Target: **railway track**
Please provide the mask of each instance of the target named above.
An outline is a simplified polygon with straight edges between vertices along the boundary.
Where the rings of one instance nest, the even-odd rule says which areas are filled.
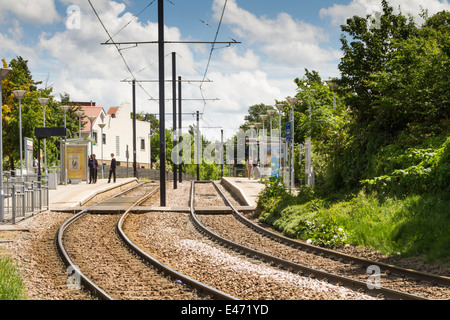
[[[184,183],[182,187],[169,192],[168,203],[173,206],[165,210],[147,207],[148,210],[143,207],[127,215],[123,222],[123,232],[140,248],[163,263],[182,273],[240,299],[249,301],[276,300],[360,300],[373,298],[343,287],[339,287],[277,268],[252,257],[248,257],[224,247],[198,232],[191,220],[189,207],[190,199],[191,183]],[[217,195],[203,193],[199,195],[204,200],[210,200]],[[209,210],[213,209],[220,212],[223,208],[211,201]],[[182,206],[183,210],[171,211],[176,206]]]
[[[431,275],[346,255],[338,252],[309,245],[276,234],[255,224],[240,214],[218,185],[213,182],[209,182],[209,187],[205,189],[206,183],[193,183],[191,193],[191,218],[200,232],[230,248],[248,256],[256,257],[271,264],[311,277],[315,277],[331,283],[345,286],[383,299],[421,299],[448,299],[450,295],[448,286],[449,282],[448,278]],[[233,215],[217,213],[212,210],[207,215],[205,210],[215,193],[222,203],[216,201],[216,205],[225,205],[232,208]],[[201,199],[194,204],[195,192],[194,185],[202,185]],[[202,214],[196,214],[196,207],[201,208]],[[249,227],[256,232],[251,232]]]
[[[142,184],[98,203],[75,215],[64,223],[57,232],[57,245],[64,262],[73,273],[69,279],[73,280],[74,285],[82,285],[101,299],[112,300],[118,299],[177,300],[192,300],[235,299],[230,296],[196,281],[173,270],[143,252],[131,242],[123,232],[121,225],[129,211],[134,207],[145,201],[157,191],[159,187],[149,184]],[[97,214],[92,214],[94,207],[116,207],[121,205],[128,207],[124,215],[100,213],[101,210],[96,210]]]

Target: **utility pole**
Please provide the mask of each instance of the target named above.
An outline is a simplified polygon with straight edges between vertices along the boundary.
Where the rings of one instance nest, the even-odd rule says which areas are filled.
[[[196,127],[197,135],[197,148],[196,152],[197,166],[197,179],[199,182],[200,178],[200,163],[199,165],[200,159],[198,158],[200,158],[199,154],[202,147],[202,138],[200,137],[199,124],[199,111],[196,112],[197,128]]]
[[[177,154],[180,155],[180,147],[182,140],[182,134],[181,136],[182,128],[182,79],[180,75],[178,78],[178,117],[179,137],[179,143],[177,146]],[[182,183],[182,161],[180,161],[179,168],[179,182]]]
[[[133,175],[136,179],[137,177],[137,163],[136,138],[137,140],[136,133],[136,91],[135,80],[133,80],[132,85],[133,108]]]
[[[159,102],[160,124],[160,205],[165,208],[166,204],[166,178],[165,176],[166,166],[165,162],[166,160],[165,131],[165,79],[164,54],[165,50],[164,43],[179,44],[226,44],[230,46],[232,44],[239,44],[242,42],[232,41],[221,42],[214,40],[213,42],[207,41],[165,41],[164,36],[164,0],[158,0],[158,41],[134,41],[118,42],[112,41],[112,38],[104,43],[100,45],[114,45],[120,50],[120,45],[154,44],[158,44],[159,81]],[[207,82],[205,79],[200,82]],[[200,99],[205,101],[208,99]]]
[[[166,166],[165,162],[166,158],[165,131],[165,81],[164,54],[165,50],[164,45],[164,0],[158,0],[158,45],[159,67],[159,102],[160,124],[160,206],[165,208],[166,204],[166,175],[165,177]]]
[[[174,135],[177,129],[177,118],[176,111],[177,113],[176,86],[176,53],[172,51],[172,88],[173,92],[172,96],[173,100],[173,131]],[[174,189],[177,189],[177,164],[173,163],[173,179]],[[177,140],[175,136],[173,138],[173,147],[175,148],[179,148],[176,145]]]
[[[224,150],[223,146],[224,148],[223,137],[223,128],[221,131],[221,152],[220,150],[221,156],[221,178],[223,178],[224,174]]]

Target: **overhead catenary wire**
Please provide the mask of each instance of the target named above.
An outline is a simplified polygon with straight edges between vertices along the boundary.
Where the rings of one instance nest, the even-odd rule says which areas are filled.
[[[112,37],[113,39],[116,36],[130,24],[134,21],[148,8],[153,5],[156,1],[157,0],[154,0],[152,1],[138,13],[135,17],[122,27],[119,31],[115,33]],[[107,43],[109,41],[108,39]]]
[[[226,9],[228,0],[225,0],[220,20],[215,35],[214,42],[203,42],[206,43],[211,43],[211,49],[209,55],[207,64],[201,81],[199,87],[202,99],[201,99],[204,103],[202,114],[202,116],[206,108],[207,100],[204,95],[203,85],[207,82],[210,82],[210,79],[206,80],[213,53],[216,48],[217,41],[220,31]],[[118,42],[114,40],[114,37],[124,29],[132,22],[138,17],[130,21],[123,27],[112,37],[92,3],[91,0],[88,0],[89,3],[96,16],[109,38],[109,39],[105,44],[111,44],[115,46],[128,71],[130,74],[132,79],[137,80],[137,79],[134,73],[131,69],[124,56],[122,52],[123,48],[119,48],[121,44],[126,44],[123,42]],[[136,81],[138,85],[150,98],[149,100],[155,101],[156,103],[160,100],[153,98],[142,85],[140,81]],[[138,14],[138,16],[141,14],[157,0],[153,0]],[[145,43],[143,42],[129,42],[129,44],[134,44],[137,46],[138,43]],[[199,19],[201,22],[210,27],[210,25]],[[166,0],[170,3],[175,6],[175,5],[171,0]],[[142,72],[145,68],[142,68],[138,73]],[[233,43],[238,43],[233,38]],[[231,44],[231,42],[223,42],[226,43]],[[216,99],[209,99],[212,100],[218,100]],[[178,43],[176,40],[174,43]]]
[[[221,16],[218,26],[215,36],[214,41],[211,46],[211,48],[207,64],[203,78],[204,81],[208,72],[212,56],[213,52],[215,48],[215,44],[217,40],[222,23],[226,9],[227,4],[228,0],[225,0]],[[203,89],[203,84],[204,83],[200,84],[200,91],[203,98],[203,92],[202,87]],[[206,106],[206,102],[204,102],[204,105],[202,113],[204,113]]]
[[[118,44],[116,44],[113,38],[100,17],[97,11],[90,0],[88,0],[89,3],[94,13],[105,31],[109,38],[109,40],[116,48],[128,71],[133,79],[137,79],[136,78],[134,74],[126,60]],[[152,99],[154,99],[143,87],[140,83],[138,83],[139,87]]]

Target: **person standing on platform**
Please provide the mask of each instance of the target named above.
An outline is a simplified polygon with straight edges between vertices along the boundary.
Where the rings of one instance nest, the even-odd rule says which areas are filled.
[[[89,175],[89,184],[91,184],[94,180],[94,166],[93,155],[90,155],[88,159]]]
[[[96,158],[96,155],[94,154],[92,155],[93,167],[93,183],[96,183],[97,182],[98,172],[98,162]]]
[[[110,183],[112,175],[113,177],[113,181],[115,184],[116,180],[116,169],[117,163],[115,157],[114,159],[114,154],[111,154],[111,163],[110,168],[108,184],[109,183]]]

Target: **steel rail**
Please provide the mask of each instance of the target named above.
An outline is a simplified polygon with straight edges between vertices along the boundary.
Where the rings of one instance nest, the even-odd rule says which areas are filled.
[[[223,292],[198,281],[192,278],[182,274],[159,261],[153,257],[136,245],[131,241],[123,230],[123,224],[133,208],[137,203],[129,208],[122,216],[119,221],[117,225],[117,229],[120,235],[123,240],[131,249],[145,260],[149,262],[172,277],[190,285],[199,290],[220,300],[238,300],[238,299],[230,295]],[[157,191],[159,189],[155,189],[153,193]]]
[[[232,209],[232,213],[235,218],[252,229],[256,232],[261,234],[274,240],[304,251],[308,253],[319,255],[334,260],[340,260],[346,262],[353,262],[362,266],[366,267],[374,265],[378,266],[382,272],[387,272],[396,276],[403,276],[407,278],[419,280],[436,285],[450,286],[450,277],[435,275],[410,269],[403,268],[381,262],[368,260],[368,259],[357,257],[326,248],[320,247],[293,239],[276,233],[256,224],[242,215],[226,196],[225,200]]]
[[[72,269],[80,278],[80,284],[88,288],[93,294],[101,299],[106,300],[114,300],[114,299],[82,273],[80,269],[74,264],[64,247],[63,238],[65,230],[74,222],[79,219],[86,214],[87,214],[90,209],[103,203],[113,198],[116,198],[120,196],[145,184],[146,183],[141,183],[131,188],[126,190],[125,190],[111,197],[101,201],[81,211],[73,216],[62,224],[60,228],[58,229],[56,241],[57,248],[63,261],[67,267]]]
[[[206,285],[182,274],[168,267],[146,253],[132,242],[126,235],[122,228],[124,221],[133,208],[144,202],[159,190],[159,186],[149,193],[137,200],[131,205],[129,207],[121,217],[116,227],[120,237],[121,237],[125,244],[135,252],[144,260],[154,266],[165,274],[169,274],[174,278],[180,279],[185,283],[189,284],[193,287],[205,293],[218,299],[229,300],[237,300],[236,298]],[[58,249],[67,267],[70,267],[79,276],[81,284],[86,287],[96,296],[104,300],[114,300],[111,296],[93,282],[85,275],[81,271],[73,262],[64,248],[63,240],[64,232],[72,223],[79,219],[84,215],[88,213],[91,208],[99,205],[113,198],[119,197],[147,183],[142,183],[140,184],[102,201],[78,213],[65,222],[60,228],[57,235],[57,243]]]
[[[248,256],[249,255],[271,264],[290,271],[299,273],[304,276],[308,276],[337,285],[341,285],[356,291],[363,292],[369,295],[377,297],[384,297],[385,299],[400,300],[427,300],[426,298],[382,287],[376,287],[368,290],[368,285],[364,282],[352,279],[315,269],[261,252],[247,247],[224,238],[211,231],[200,222],[195,215],[194,200],[195,195],[194,190],[196,181],[192,181],[190,200],[190,216],[196,228],[203,234],[231,249]],[[215,182],[209,181],[224,198],[228,199],[220,189]],[[232,204],[231,207],[234,212],[236,209]],[[199,181],[196,183],[205,183],[205,181]],[[226,203],[231,204],[229,199]]]

